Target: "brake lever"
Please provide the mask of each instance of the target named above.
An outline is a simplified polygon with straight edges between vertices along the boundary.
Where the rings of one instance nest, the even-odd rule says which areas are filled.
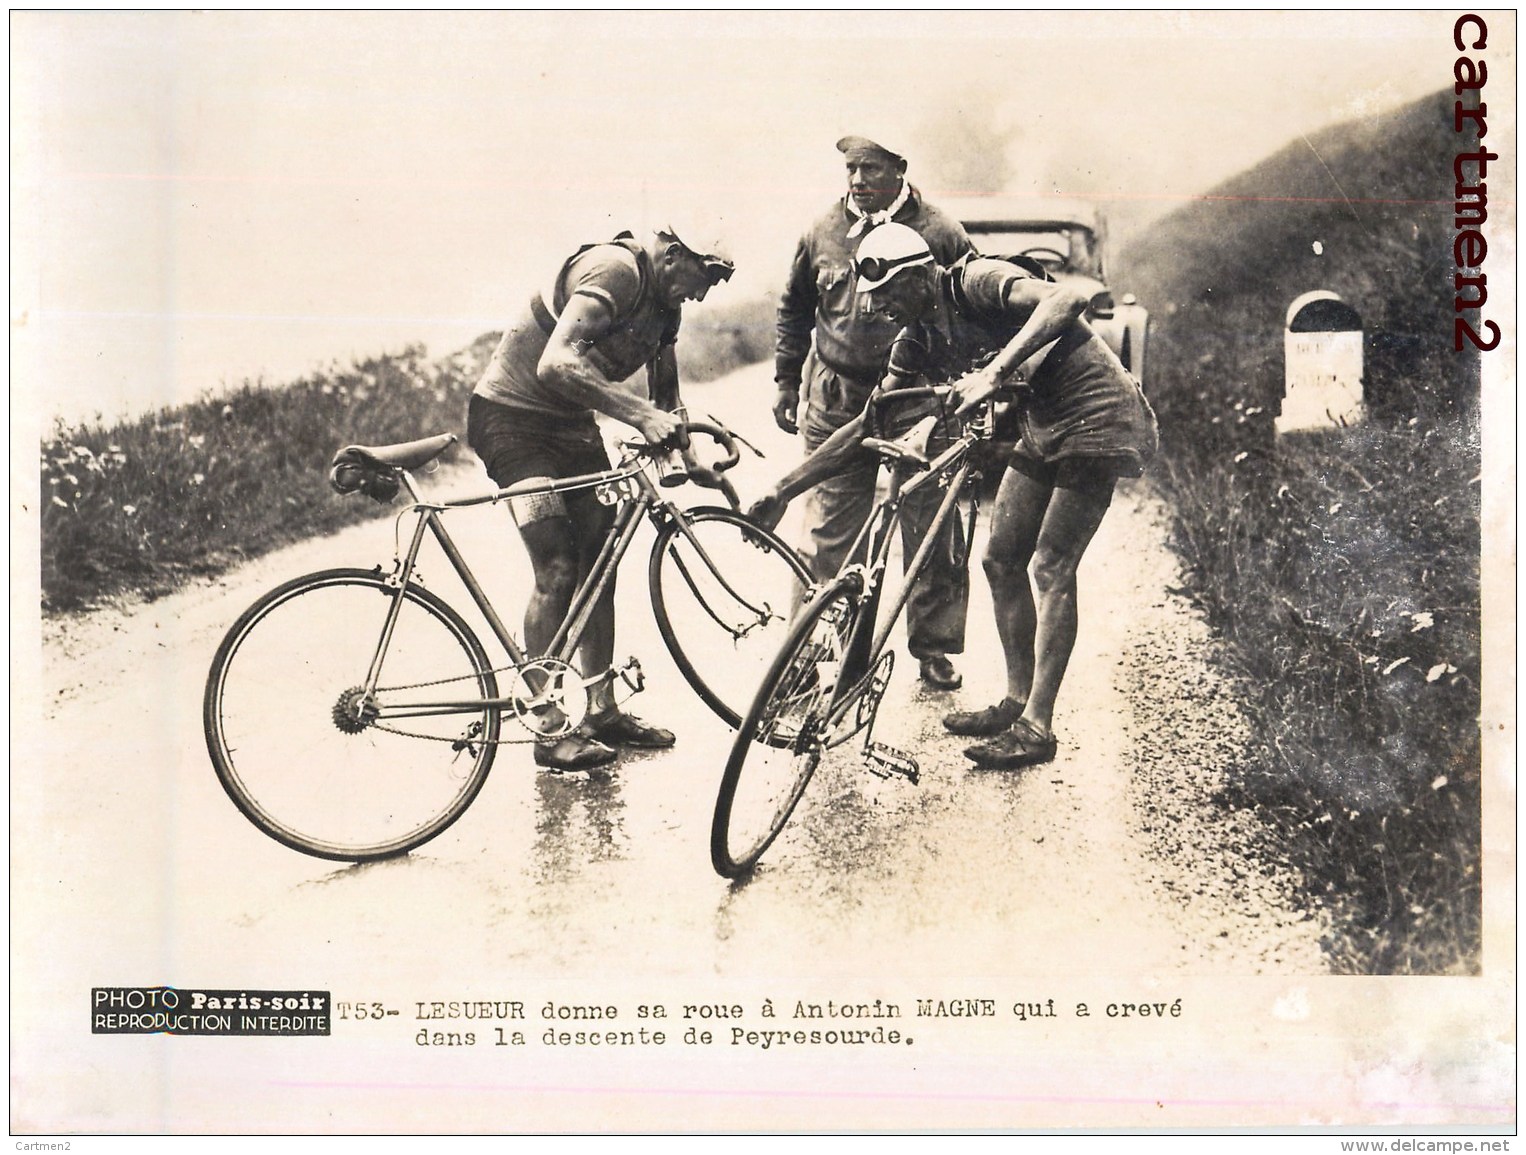
[[[712,423],[726,430],[730,437],[748,448],[759,458],[767,458],[764,452],[742,435],[726,426],[720,419],[711,414],[706,415]]]

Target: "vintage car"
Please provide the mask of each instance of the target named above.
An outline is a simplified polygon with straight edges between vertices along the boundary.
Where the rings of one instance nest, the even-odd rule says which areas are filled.
[[[1091,297],[1086,319],[1144,387],[1148,312],[1130,293],[1115,297],[1107,282],[1105,265],[1106,231],[1104,215],[1090,202],[1064,198],[1025,198],[999,195],[961,198],[940,198],[936,204],[961,222],[981,254],[1014,259],[1058,282],[1072,283]]]

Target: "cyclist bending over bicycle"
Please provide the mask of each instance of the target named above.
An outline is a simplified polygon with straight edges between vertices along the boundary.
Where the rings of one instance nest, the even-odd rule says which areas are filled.
[[[563,263],[550,287],[538,294],[506,329],[469,403],[467,439],[497,486],[603,471],[611,466],[595,421],[597,411],[636,428],[648,442],[682,450],[691,475],[702,482],[708,473],[689,458],[674,351],[684,301],[703,300],[709,289],[732,275],[733,264],[691,235],[686,241],[667,226],[640,242],[626,231],[609,242],[584,246]],[[525,615],[525,651],[538,656],[549,648],[579,585],[592,568],[615,514],[613,508],[599,503],[590,489],[510,498],[510,506],[534,570],[534,589]],[[674,734],[617,709],[608,678],[591,687],[589,716],[577,731],[535,749],[536,764],[556,770],[587,769],[613,761],[618,745],[652,748],[672,746]],[[611,670],[616,622],[612,582],[588,621],[579,655],[585,677],[594,678]],[[646,366],[649,401],[635,396],[616,385]]]
[[[1006,664],[1007,690],[1003,700],[982,710],[949,713],[943,723],[950,732],[990,739],[966,748],[965,755],[982,768],[1009,769],[1049,761],[1057,753],[1051,715],[1078,630],[1076,568],[1108,508],[1117,477],[1138,476],[1157,448],[1156,420],[1137,383],[1083,318],[1087,298],[1004,260],[970,257],[940,269],[920,234],[892,222],[875,228],[863,240],[853,261],[858,293],[903,326],[891,349],[882,391],[915,384],[951,382],[957,413],[969,412],[1011,380],[1027,382],[1019,413],[1021,435],[1000,484],[984,563]],[[749,510],[749,516],[771,529],[792,497],[862,458],[865,417],[848,423]]]

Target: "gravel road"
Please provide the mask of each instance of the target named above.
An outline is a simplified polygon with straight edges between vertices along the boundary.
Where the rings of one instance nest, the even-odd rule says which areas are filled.
[[[22,862],[68,882],[61,918],[111,917],[113,873],[125,864],[162,884],[225,862],[214,893],[177,891],[154,909],[161,919],[202,912],[228,932],[179,948],[217,958],[242,949],[268,950],[272,928],[297,934],[316,919],[367,940],[366,912],[378,903],[395,912],[375,946],[409,955],[394,932],[409,926],[431,945],[467,926],[461,952],[595,973],[613,951],[637,967],[741,973],[809,958],[853,959],[855,967],[945,966],[951,934],[973,973],[1073,971],[1079,957],[1090,968],[1215,973],[1323,973],[1321,914],[1298,908],[1292,879],[1253,811],[1228,812],[1215,798],[1226,769],[1247,745],[1232,689],[1212,668],[1213,642],[1199,617],[1168,589],[1178,584],[1159,506],[1141,485],[1122,489],[1081,571],[1082,631],[1055,720],[1062,747],[1055,763],[1016,774],[974,774],[938,721],[947,708],[980,705],[1000,691],[1001,667],[982,578],[976,577],[965,689],[952,696],[923,693],[903,659],[875,736],[921,756],[921,786],[870,778],[851,756],[826,763],[797,817],[750,884],[730,888],[710,874],[704,849],[714,785],[730,732],[696,705],[663,653],[635,573],[623,580],[620,653],[639,653],[651,683],[637,710],[682,730],[683,742],[671,755],[629,756],[611,776],[555,778],[533,774],[524,747],[507,748],[472,812],[444,836],[405,861],[346,871],[275,846],[241,820],[217,787],[201,745],[199,683],[220,633],[257,593],[290,575],[325,566],[379,561],[391,544],[385,522],[294,547],[155,603],[125,606],[44,622],[44,775],[18,792],[17,805],[44,829],[73,833],[67,853]],[[755,369],[700,392],[701,403],[726,415],[757,388]],[[502,553],[502,510],[480,510],[466,545]],[[766,436],[771,459],[738,476],[743,496],[755,492],[793,447]],[[155,783],[148,796],[124,788],[125,779]],[[81,847],[120,855],[100,862]]]

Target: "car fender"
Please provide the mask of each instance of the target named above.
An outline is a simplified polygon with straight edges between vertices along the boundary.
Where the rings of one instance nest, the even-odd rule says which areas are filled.
[[[1148,310],[1138,304],[1120,305],[1116,308],[1113,323],[1118,328],[1118,342],[1114,350],[1135,378],[1144,386],[1149,320]]]

